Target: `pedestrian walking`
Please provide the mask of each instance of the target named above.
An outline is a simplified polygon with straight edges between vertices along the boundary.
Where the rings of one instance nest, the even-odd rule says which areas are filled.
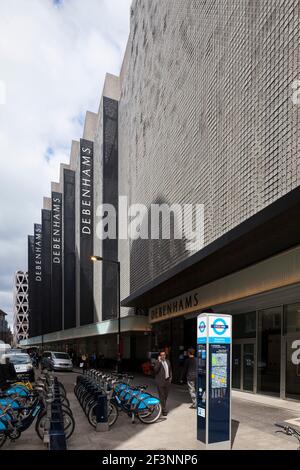
[[[162,412],[163,416],[167,416],[168,412],[167,411],[167,401],[169,393],[170,386],[172,381],[172,371],[170,361],[166,357],[165,351],[161,351],[157,360],[154,365],[154,371],[155,381],[157,386],[158,392],[162,407]]]
[[[84,353],[83,353],[81,357],[81,365],[82,363],[83,374],[85,373],[88,368],[88,355]]]
[[[93,352],[90,357],[90,366],[94,368],[97,368],[97,356],[95,352]]]
[[[191,409],[195,409],[197,404],[196,401],[196,364],[195,351],[192,347],[188,351],[188,356],[185,362],[184,367],[182,374],[182,378],[181,382],[182,384],[185,379],[187,382],[188,388],[192,401]]]

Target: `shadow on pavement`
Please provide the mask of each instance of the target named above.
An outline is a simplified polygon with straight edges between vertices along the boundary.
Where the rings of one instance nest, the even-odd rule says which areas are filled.
[[[233,447],[238,430],[240,422],[235,420],[231,420],[232,427],[231,430],[231,443],[232,447]]]

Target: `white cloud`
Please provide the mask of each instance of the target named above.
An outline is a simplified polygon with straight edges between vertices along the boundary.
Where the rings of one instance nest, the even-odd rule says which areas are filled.
[[[33,232],[33,222],[40,222],[40,212],[43,196],[50,194],[50,181],[57,180],[59,172],[59,162],[68,162],[71,140],[82,136],[82,118],[87,110],[97,111],[104,79],[106,72],[118,74],[120,69],[129,31],[129,12],[131,0],[65,0],[58,2],[47,0],[11,0],[0,4],[0,81],[6,92],[6,104],[0,105],[0,308],[11,310],[12,293],[3,279],[13,278],[14,271],[27,268],[27,235]]]

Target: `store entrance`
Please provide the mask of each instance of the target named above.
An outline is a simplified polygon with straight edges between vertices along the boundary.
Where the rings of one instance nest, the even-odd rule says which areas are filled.
[[[238,340],[233,343],[232,358],[232,387],[241,391],[254,392],[255,368],[255,340],[252,339]]]
[[[280,397],[281,366],[281,349],[282,327],[282,307],[276,307],[264,310],[258,312],[258,369],[257,380],[258,384],[257,391],[260,393],[268,393]]]

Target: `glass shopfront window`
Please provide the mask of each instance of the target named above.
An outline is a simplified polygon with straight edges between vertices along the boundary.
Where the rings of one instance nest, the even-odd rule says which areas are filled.
[[[256,338],[256,312],[251,312],[249,313],[239,314],[233,316],[233,339],[236,340],[241,339]]]
[[[248,313],[233,315],[233,337],[232,360],[232,387],[243,391],[254,392],[255,373],[255,355],[256,333],[256,312],[252,312]]]
[[[300,303],[286,306],[284,310],[285,316],[284,326],[286,338],[286,397],[289,398],[300,399],[300,366],[298,362],[300,359],[300,349]]]

